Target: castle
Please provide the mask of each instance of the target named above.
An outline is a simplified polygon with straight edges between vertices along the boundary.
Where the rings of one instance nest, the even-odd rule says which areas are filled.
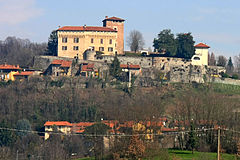
[[[108,55],[123,54],[124,52],[124,20],[120,18],[114,17],[110,17],[110,18],[106,16],[104,20],[103,21],[103,27],[87,26],[86,25],[82,26],[66,26],[62,27],[57,30],[58,42],[58,56],[61,57],[73,58],[77,56],[81,59],[83,59],[83,53],[88,50],[94,51],[98,51],[104,55]]]

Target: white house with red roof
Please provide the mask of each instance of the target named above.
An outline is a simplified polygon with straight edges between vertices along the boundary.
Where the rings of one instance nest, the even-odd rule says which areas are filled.
[[[72,124],[66,121],[48,121],[44,124],[45,130],[45,134],[44,139],[47,140],[50,136],[51,132],[55,131],[53,130],[56,129],[56,131],[66,134],[66,135],[71,133]]]
[[[195,45],[195,54],[192,58],[192,65],[199,65],[201,66],[206,65],[207,67],[208,63],[208,49],[211,47],[203,43],[198,43],[200,44]]]

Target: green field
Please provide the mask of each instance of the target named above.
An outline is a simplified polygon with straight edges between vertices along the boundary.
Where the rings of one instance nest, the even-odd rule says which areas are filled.
[[[194,154],[193,155],[191,151],[177,150],[173,150],[172,149],[168,150],[170,160],[217,160],[217,153],[199,152],[194,152]],[[221,154],[221,160],[236,160],[238,159],[234,156],[236,155],[227,154]],[[160,155],[153,158],[144,158],[147,160],[166,160],[167,155],[163,156]],[[94,158],[83,158],[81,159],[77,159],[80,160],[94,160]],[[163,158],[164,157],[166,158]]]
[[[193,155],[191,151],[174,150],[169,150],[170,157],[173,159],[174,158],[181,160],[194,160],[192,159],[197,160],[213,160],[217,159],[217,153],[200,152],[194,152],[194,153]],[[235,156],[230,154],[221,154],[221,160],[235,160]],[[158,159],[157,157],[156,160]]]

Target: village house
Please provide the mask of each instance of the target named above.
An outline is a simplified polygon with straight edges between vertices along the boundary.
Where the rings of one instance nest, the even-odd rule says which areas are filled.
[[[98,70],[94,68],[94,64],[93,63],[89,64],[87,63],[84,63],[80,64],[80,75],[84,77],[93,77],[98,76]]]
[[[63,60],[59,60],[55,59],[57,60],[53,60],[44,73],[45,75],[60,76],[71,76],[72,61]]]
[[[14,77],[13,75],[22,69],[18,66],[20,65],[11,65],[4,63],[6,64],[1,64],[0,67],[0,72],[1,80],[3,81],[7,81],[9,80],[14,81]]]
[[[104,20],[103,21],[103,27],[87,26],[86,25],[82,26],[64,26],[60,28],[57,30],[58,42],[58,50],[57,55],[60,57],[66,57],[71,58],[78,57],[83,60],[83,54],[86,50],[99,51],[107,55],[123,54],[124,52],[124,20],[120,18],[114,17],[110,17],[110,18],[106,16]]]
[[[50,136],[51,132],[55,131],[54,130],[62,133],[67,135],[71,133],[72,124],[66,121],[48,121],[44,124],[45,130],[45,134],[44,139],[47,140]]]
[[[200,44],[195,45],[195,56],[194,54],[191,60],[192,60],[192,65],[204,65],[208,66],[208,49],[211,47],[203,43],[198,43]]]

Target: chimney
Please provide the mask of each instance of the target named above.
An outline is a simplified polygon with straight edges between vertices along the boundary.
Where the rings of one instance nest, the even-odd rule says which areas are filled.
[[[109,16],[105,16],[105,19],[109,18],[107,17]]]

